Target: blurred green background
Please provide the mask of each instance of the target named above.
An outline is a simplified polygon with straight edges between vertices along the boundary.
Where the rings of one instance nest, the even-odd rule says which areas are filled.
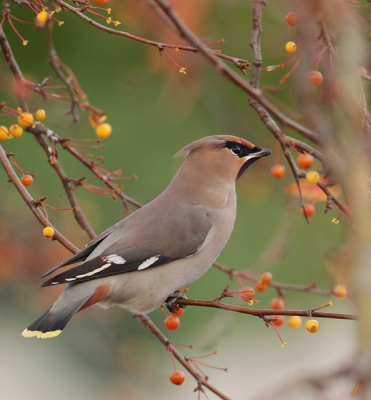
[[[182,161],[171,157],[183,146],[201,137],[216,134],[232,134],[246,138],[259,146],[270,148],[274,154],[251,167],[238,182],[238,214],[233,235],[219,259],[225,266],[239,270],[252,269],[256,272],[272,271],[275,281],[296,284],[317,283],[318,287],[328,289],[336,283],[326,269],[326,257],[341,247],[346,235],[341,225],[330,224],[337,211],[323,215],[324,203],[318,203],[315,217],[307,224],[301,215],[298,199],[292,204],[284,189],[294,181],[290,173],[282,180],[276,182],[270,175],[270,168],[279,159],[285,164],[273,138],[248,104],[246,95],[217,74],[198,54],[167,51],[186,70],[183,76],[168,57],[159,55],[157,48],[99,31],[64,10],[55,16],[65,24],[52,30],[58,57],[72,69],[92,105],[104,110],[113,129],[113,135],[104,142],[106,148],[94,152],[105,157],[105,168],[114,170],[124,167],[126,176],[136,175],[139,179],[124,181],[124,192],[142,203],[147,203],[165,189]],[[61,336],[52,340],[25,340],[21,335],[23,329],[49,307],[60,291],[58,287],[40,289],[42,273],[64,260],[70,255],[59,243],[43,237],[41,227],[6,177],[0,169],[1,188],[0,255],[0,399],[174,399],[188,399],[198,397],[192,391],[196,384],[189,374],[183,387],[175,387],[167,380],[173,369],[170,355],[155,338],[129,314],[118,308],[105,311],[93,307],[74,317]],[[228,368],[228,373],[203,367],[211,383],[233,399],[250,399],[256,394],[284,385],[296,376],[324,370],[332,363],[337,363],[350,353],[353,345],[346,340],[355,328],[352,322],[322,320],[320,334],[311,335],[302,328],[295,332],[284,326],[279,331],[288,345],[283,349],[276,334],[257,318],[189,306],[181,319],[181,328],[174,332],[165,332],[171,342],[194,344],[194,350],[179,348],[184,354],[198,356],[218,349],[218,355],[204,361],[214,366]],[[206,42],[224,38],[226,43],[213,45],[229,55],[250,60],[251,2],[237,1],[173,2],[175,9]],[[47,203],[55,207],[69,207],[63,189],[34,137],[26,133],[22,138],[2,143],[6,151],[16,153],[16,161],[23,168],[38,175],[29,190],[35,199],[48,195]],[[44,30],[14,22],[22,36],[30,42],[24,47],[7,22],[3,26],[23,73],[36,83],[51,75],[55,86],[60,84],[49,64]],[[144,2],[112,1],[112,18],[122,21],[121,30],[161,42],[179,44],[183,43]],[[295,31],[285,24],[285,14],[295,8],[296,1],[271,2],[264,10],[263,66],[274,65],[287,61],[289,57],[284,50],[284,43],[295,38]],[[43,107],[47,113],[46,124],[62,137],[95,138],[86,113],[78,112],[81,120],[74,124],[70,115],[64,115],[68,105],[42,99],[34,93],[28,100],[32,112]],[[97,196],[80,187],[75,194],[97,234],[124,217],[122,202]],[[267,96],[291,116],[297,117],[290,79],[282,86],[278,82],[289,68],[261,74],[261,84],[268,90]],[[196,299],[214,299],[229,282],[227,275],[212,269],[189,288],[188,298]],[[286,255],[272,265],[257,266],[258,257],[274,236],[280,235],[279,228],[290,216],[293,221],[288,233]],[[69,212],[48,211],[54,225],[80,248],[89,241]],[[291,309],[306,309],[324,304],[328,299],[303,293],[288,292],[288,303]],[[11,75],[2,58],[0,69],[0,101],[9,101],[9,106],[16,108]],[[91,177],[90,172],[60,148],[59,159],[70,178]],[[25,21],[34,21],[34,14],[26,7],[11,5],[12,14]],[[255,297],[261,302],[253,307],[267,308],[276,291],[269,289]],[[345,301],[334,299],[333,311],[352,311]],[[163,315],[157,310],[150,315],[159,327],[163,326]],[[8,117],[1,117],[0,123],[7,126],[14,122]],[[303,393],[294,393],[292,399],[306,398]],[[231,288],[238,291],[239,284],[233,280]],[[241,305],[242,301],[236,298],[228,301]],[[217,398],[208,392],[208,399]]]

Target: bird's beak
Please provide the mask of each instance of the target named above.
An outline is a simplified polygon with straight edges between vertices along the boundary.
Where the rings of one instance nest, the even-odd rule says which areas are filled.
[[[237,179],[243,174],[246,169],[260,158],[263,157],[270,155],[272,153],[271,151],[267,149],[261,148],[255,146],[252,152],[247,156],[242,159],[246,160],[240,169],[237,175]]]
[[[262,148],[255,152],[249,155],[255,158],[259,158],[267,156],[271,154],[272,153],[271,151],[267,149]]]

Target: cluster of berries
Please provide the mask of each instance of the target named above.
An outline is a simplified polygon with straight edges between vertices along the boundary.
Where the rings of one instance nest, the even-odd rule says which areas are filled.
[[[315,70],[309,72],[306,77],[308,83],[313,86],[318,86],[322,84],[323,80],[323,76],[319,71]],[[286,22],[288,25],[293,27],[298,25],[300,21],[299,20],[298,16],[295,12],[291,12],[286,15]],[[292,53],[296,52],[297,48],[296,42],[290,41],[286,43],[285,48],[288,53]]]

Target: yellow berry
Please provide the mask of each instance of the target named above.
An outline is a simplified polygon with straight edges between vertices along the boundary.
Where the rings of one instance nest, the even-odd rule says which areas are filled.
[[[318,172],[316,171],[311,171],[306,174],[306,178],[307,182],[313,184],[317,184],[320,180],[320,176]]]
[[[35,115],[38,120],[44,120],[46,118],[46,114],[45,110],[41,109],[40,109],[36,111]]]
[[[41,11],[41,12],[37,14],[37,20],[40,24],[44,24],[48,21],[49,17],[48,13],[45,11]]]
[[[34,118],[32,114],[28,112],[21,112],[18,118],[18,124],[23,127],[30,127],[33,123],[34,122]]]
[[[295,329],[299,328],[302,324],[302,320],[300,316],[291,316],[288,321],[288,324],[290,328]]]
[[[9,133],[8,128],[4,126],[0,126],[0,141],[5,140],[9,138]]]
[[[336,285],[332,290],[335,296],[337,296],[339,298],[343,298],[347,297],[347,291],[345,286],[338,284],[340,285]]]
[[[311,333],[316,333],[320,329],[320,325],[319,325],[318,321],[314,320],[310,319],[312,320],[308,320],[305,325],[306,329]]]
[[[23,132],[23,130],[21,126],[17,124],[13,124],[12,126],[11,124],[10,130],[9,128],[10,133],[14,138],[18,138],[18,137],[22,136]]]
[[[54,236],[54,230],[53,228],[49,226],[50,227],[45,227],[43,230],[43,235],[46,237],[50,237]]]
[[[286,43],[285,48],[288,53],[292,53],[296,52],[297,48],[296,44],[293,42],[291,41]]]
[[[103,123],[103,124],[98,125],[96,129],[96,134],[99,138],[103,139],[109,137],[111,134],[112,133],[112,129],[111,125],[107,123]]]

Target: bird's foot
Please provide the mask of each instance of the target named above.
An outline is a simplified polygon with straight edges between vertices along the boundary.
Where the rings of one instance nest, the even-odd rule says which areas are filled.
[[[168,297],[165,301],[166,306],[171,313],[175,313],[180,309],[185,309],[186,307],[186,305],[184,305],[176,304],[176,301],[180,298],[187,299],[187,297],[182,293],[178,291],[176,291],[169,295]]]

